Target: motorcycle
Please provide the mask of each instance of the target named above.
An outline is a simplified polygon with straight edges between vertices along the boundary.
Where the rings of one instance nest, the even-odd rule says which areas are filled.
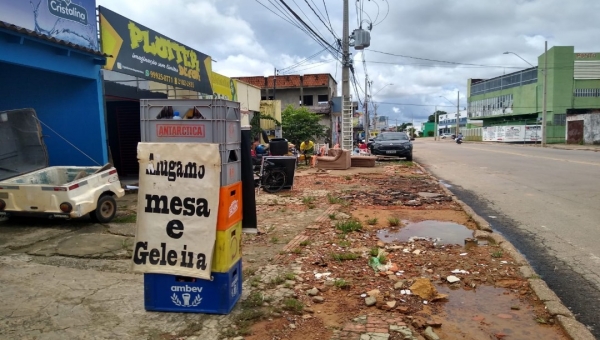
[[[459,136],[459,138],[458,136],[455,140],[457,144],[462,144],[462,142],[463,138]]]

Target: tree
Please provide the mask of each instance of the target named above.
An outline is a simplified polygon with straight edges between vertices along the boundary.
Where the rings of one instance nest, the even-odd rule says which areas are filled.
[[[398,128],[397,126],[397,130],[398,132],[405,131],[408,127],[413,125],[413,124],[409,122],[404,122],[406,123],[402,123]]]
[[[288,105],[282,113],[282,123],[283,137],[293,144],[298,145],[307,139],[311,139],[324,137],[326,127],[320,124],[319,125],[320,116],[309,111],[304,107],[297,108],[292,105]]]
[[[435,111],[434,114],[430,115],[428,118],[428,122],[435,122],[436,120],[436,116],[447,114],[447,112],[438,110],[439,111]]]

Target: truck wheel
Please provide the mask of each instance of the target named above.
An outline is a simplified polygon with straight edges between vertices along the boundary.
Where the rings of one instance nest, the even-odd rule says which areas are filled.
[[[95,211],[90,212],[90,216],[93,221],[101,223],[108,223],[113,219],[116,214],[117,207],[115,199],[111,195],[106,195],[100,197],[97,203],[97,207]]]

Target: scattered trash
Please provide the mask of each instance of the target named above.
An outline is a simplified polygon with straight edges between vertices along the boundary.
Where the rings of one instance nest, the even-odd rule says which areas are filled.
[[[427,305],[429,303],[427,302],[429,301],[425,300],[424,299],[423,304]]]
[[[367,296],[367,294],[361,294],[361,298],[366,298]]]
[[[315,273],[315,278],[317,279],[321,279],[323,277],[327,277],[331,275],[330,271],[325,273]]]
[[[454,270],[450,273],[457,274],[469,274],[469,272],[465,270],[462,270],[456,269]]]
[[[459,280],[461,279],[455,276],[451,275],[452,276],[448,276],[446,279],[449,283],[453,283],[461,281]]]
[[[467,253],[463,253],[459,254],[461,256],[465,256],[469,254]]]

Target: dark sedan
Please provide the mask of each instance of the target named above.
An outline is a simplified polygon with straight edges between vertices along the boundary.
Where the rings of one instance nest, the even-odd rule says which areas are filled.
[[[407,161],[412,161],[412,152],[413,146],[409,137],[405,132],[383,132],[378,135],[369,146],[372,155],[383,155],[405,157]]]

